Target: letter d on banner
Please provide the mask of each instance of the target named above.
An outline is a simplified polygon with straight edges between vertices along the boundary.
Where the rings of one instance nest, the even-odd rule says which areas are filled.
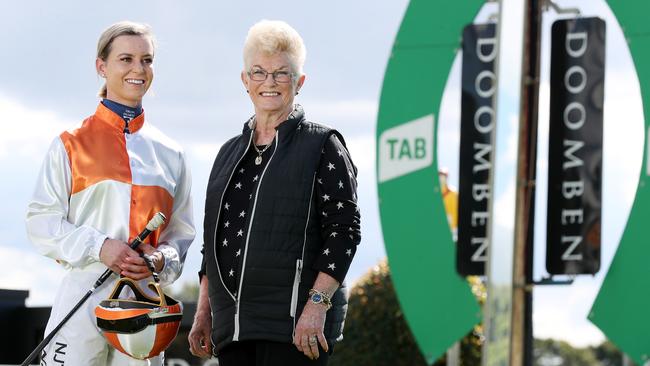
[[[550,109],[547,232],[547,246],[546,267],[550,274],[595,274],[600,267],[601,237],[601,199],[605,47],[605,22],[598,18],[557,20],[552,27],[550,98]]]

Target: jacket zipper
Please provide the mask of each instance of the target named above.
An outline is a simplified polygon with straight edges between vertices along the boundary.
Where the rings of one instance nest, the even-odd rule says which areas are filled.
[[[241,295],[246,264],[248,246],[250,239],[250,234],[254,218],[256,206],[259,195],[259,191],[266,171],[271,163],[274,156],[277,151],[277,149],[279,142],[279,133],[276,129],[275,140],[275,146],[273,152],[260,176],[256,191],[249,222],[248,229],[246,235],[246,240],[244,249],[244,253],[242,261],[241,273],[239,281],[239,286],[236,294],[236,298],[235,328],[233,337],[233,341],[238,341],[240,328],[239,320],[240,302]]]
[[[302,267],[302,259],[296,259],[296,266],[293,285],[290,309],[290,316],[294,318],[294,332],[295,330],[295,318],[297,305],[299,285],[300,283]]]
[[[225,284],[222,277],[217,258],[217,252],[216,245],[217,247],[216,238],[217,232],[223,199],[225,195],[225,188],[221,196],[215,227],[213,236],[214,256],[215,262],[217,267],[217,271],[220,280],[223,286],[234,301],[237,303],[237,299],[235,297],[230,291]],[[250,147],[250,143],[252,139],[254,134],[251,133],[247,147],[242,155],[234,166],[230,176],[225,187],[228,187],[235,172],[239,164],[243,159],[247,153]]]
[[[313,196],[315,189],[316,175],[318,174],[314,172],[312,183],[312,189],[310,194],[309,203],[306,221],[304,231],[304,235],[302,249],[301,258],[297,260],[296,269],[296,275],[294,281],[291,303],[290,315],[293,319],[293,335],[295,335],[296,321],[296,314],[298,297],[298,293],[302,269],[303,262],[307,239],[307,231],[309,223],[311,212]]]

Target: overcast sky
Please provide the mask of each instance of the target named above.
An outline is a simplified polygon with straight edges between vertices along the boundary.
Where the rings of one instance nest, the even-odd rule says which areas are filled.
[[[382,80],[393,42],[408,0],[307,2],[289,1],[204,2],[150,1],[145,2],[117,1],[98,3],[78,0],[62,2],[32,1],[0,1],[0,105],[0,166],[5,177],[0,182],[0,256],[4,265],[0,277],[0,288],[30,289],[29,306],[50,305],[64,271],[51,260],[39,255],[27,240],[24,227],[24,215],[43,156],[51,140],[63,130],[73,126],[95,111],[100,80],[94,70],[96,40],[103,29],[115,21],[126,19],[150,23],[158,39],[153,87],[143,102],[148,120],[183,145],[187,152],[193,175],[194,214],[198,235],[188,254],[184,273],[177,284],[195,280],[200,261],[205,186],[216,151],[225,140],[237,134],[253,110],[240,79],[242,45],[248,28],[261,18],[287,20],[303,37],[307,48],[306,83],[296,101],[303,105],[309,119],[329,124],[343,132],[359,172],[359,199],[362,212],[362,241],[348,276],[352,282],[385,256],[377,208],[375,173],[375,125]],[[642,125],[638,84],[619,30],[601,1],[582,1],[590,6],[587,13],[598,14],[608,20],[608,39],[605,120],[605,146],[603,210],[603,266],[596,278],[580,278],[572,287],[539,289],[535,293],[535,328],[536,336],[562,338],[579,345],[601,341],[603,335],[585,319],[617,244],[633,195],[640,168]],[[440,115],[440,166],[449,166],[452,182],[457,181],[457,165],[459,102],[459,65],[457,61],[451,74]],[[540,114],[540,144],[538,170],[538,214],[536,275],[543,275],[543,236],[545,217],[546,143],[548,114],[542,106]],[[541,100],[548,102],[548,85],[543,81]],[[548,60],[542,65],[548,79]],[[544,26],[550,27],[551,12]]]

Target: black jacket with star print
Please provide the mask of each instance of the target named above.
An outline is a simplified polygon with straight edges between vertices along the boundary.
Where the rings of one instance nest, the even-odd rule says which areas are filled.
[[[305,120],[301,106],[296,106],[289,119],[278,126],[273,144],[262,157],[263,167],[256,175],[255,182],[242,180],[246,162],[258,156],[251,146],[253,133],[251,120],[245,125],[243,133],[224,144],[215,161],[208,185],[204,226],[204,268],[209,280],[209,294],[213,317],[213,330],[212,339],[216,353],[232,341],[252,339],[259,339],[290,343],[296,323],[308,298],[308,292],[320,270],[342,281],[360,238],[358,210],[356,206],[356,169],[351,161],[342,136],[330,128]],[[324,334],[331,344],[340,338],[347,304],[343,285],[332,297],[333,307],[328,311]],[[232,225],[239,225],[228,243],[224,228],[226,223],[231,224],[231,219],[223,220],[231,208],[228,200],[247,185],[252,184],[249,203],[244,203],[240,213],[232,217]],[[222,257],[235,237],[241,238],[242,250],[233,255],[235,261],[225,263]],[[334,146],[339,160],[331,161],[331,152],[325,159],[321,155],[330,149]],[[337,191],[323,190],[323,185],[329,179]],[[338,168],[338,175],[322,176],[325,171],[332,172]],[[339,259],[338,272],[335,257]],[[351,196],[343,199],[347,191]]]

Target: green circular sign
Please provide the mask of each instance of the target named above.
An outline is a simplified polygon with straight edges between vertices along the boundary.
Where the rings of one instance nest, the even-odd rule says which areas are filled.
[[[444,89],[464,26],[470,23],[485,1],[480,0],[443,2],[424,0],[412,0],[406,12],[393,47],[382,88],[377,127],[377,167],[379,206],[385,244],[393,280],[402,309],[420,348],[426,359],[431,363],[480,321],[480,309],[466,281],[455,273],[455,250],[448,224],[441,195],[434,193],[438,186],[436,150],[437,119]]]
[[[646,117],[644,122],[645,130],[644,153],[641,172],[635,198],[626,227],[617,251],[589,315],[589,319],[601,329],[608,338],[639,364],[643,364],[650,359],[650,343],[647,338],[650,321],[648,314],[650,307],[650,265],[647,261],[650,257],[650,246],[647,229],[650,216],[650,193],[647,180],[650,170],[648,157],[649,147],[647,139],[649,135],[650,122]],[[647,16],[650,12],[650,3],[645,1],[607,0],[608,4],[613,11],[623,30],[635,65],[642,97],[644,116],[650,116],[650,23]]]

